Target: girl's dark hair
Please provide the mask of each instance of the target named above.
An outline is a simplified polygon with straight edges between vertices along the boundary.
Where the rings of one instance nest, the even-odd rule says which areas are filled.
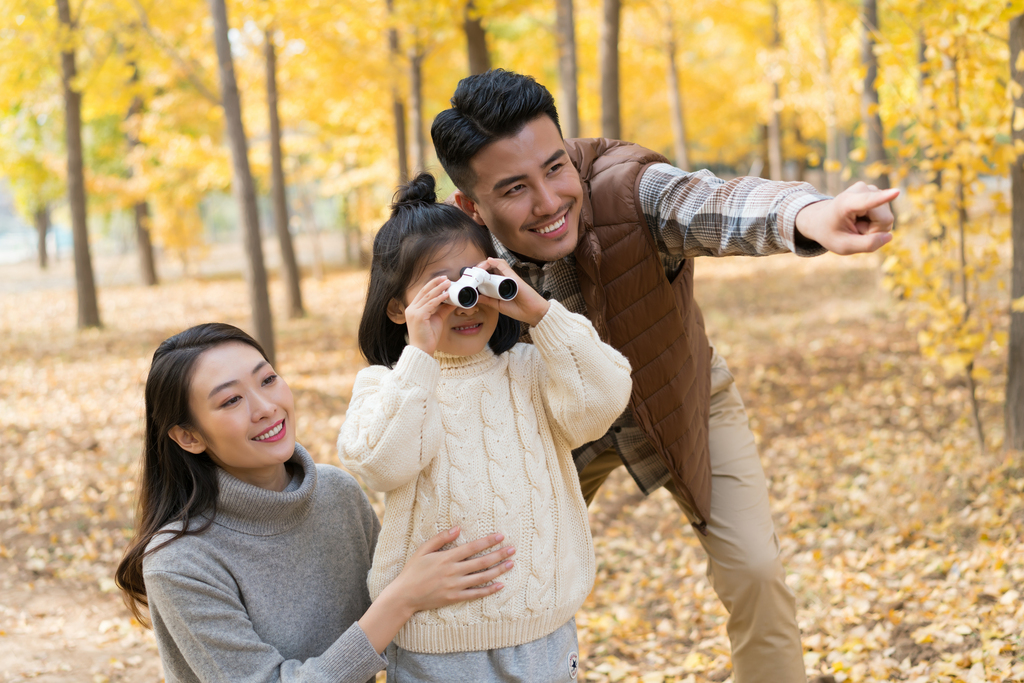
[[[398,361],[406,345],[407,325],[394,323],[387,315],[387,308],[392,299],[402,300],[407,287],[420,273],[427,260],[443,248],[465,243],[473,244],[488,257],[495,257],[496,253],[487,231],[456,206],[436,202],[435,179],[429,173],[422,173],[400,189],[391,207],[391,215],[376,235],[374,242],[367,299],[360,324],[358,338],[360,349],[370,364],[391,367]],[[497,326],[488,343],[494,353],[499,354],[511,349],[518,341],[520,334],[520,322],[500,313]]]
[[[122,591],[128,608],[140,623],[148,623],[142,609],[149,606],[143,576],[143,560],[149,554],[186,535],[202,533],[212,524],[218,492],[217,465],[204,453],[196,455],[182,449],[168,434],[174,425],[194,430],[198,428],[189,406],[190,389],[198,359],[206,351],[223,343],[238,342],[252,346],[266,359],[266,354],[258,342],[243,331],[231,325],[220,323],[207,323],[190,328],[165,340],[155,351],[145,388],[145,431],[135,523],[135,533],[115,573],[115,583]],[[164,525],[179,521],[183,527],[154,548],[147,550],[147,546]],[[192,528],[192,522],[199,513],[207,513],[199,526]]]

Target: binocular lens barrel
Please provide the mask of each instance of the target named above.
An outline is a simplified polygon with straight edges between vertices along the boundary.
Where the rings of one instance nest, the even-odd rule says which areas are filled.
[[[500,298],[504,300],[512,300],[517,294],[518,288],[516,282],[510,278],[503,278],[498,287],[498,293]]]
[[[464,308],[471,308],[477,303],[478,297],[477,291],[471,287],[464,287],[457,294],[459,304]]]

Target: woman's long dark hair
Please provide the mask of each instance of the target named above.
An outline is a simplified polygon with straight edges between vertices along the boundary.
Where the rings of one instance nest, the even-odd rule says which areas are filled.
[[[115,573],[115,583],[122,590],[127,607],[142,624],[149,623],[142,609],[149,606],[143,576],[143,560],[150,553],[188,534],[203,533],[212,523],[218,492],[217,467],[206,453],[193,454],[181,448],[168,434],[174,425],[194,430],[198,428],[189,406],[190,389],[198,359],[205,351],[225,343],[236,342],[250,345],[266,358],[263,348],[244,331],[224,323],[207,323],[190,328],[163,341],[155,351],[145,388],[145,431],[135,523],[135,533]],[[147,551],[147,547],[163,526],[178,521],[183,526],[165,541]],[[207,513],[202,525],[192,528],[193,520],[201,513]]]
[[[378,232],[374,241],[368,293],[358,333],[359,347],[370,364],[391,367],[398,361],[406,345],[407,325],[394,323],[387,315],[387,308],[392,299],[401,300],[409,284],[418,276],[426,262],[444,248],[466,243],[476,246],[488,257],[495,257],[496,253],[487,231],[456,206],[436,202],[435,179],[429,173],[422,173],[401,188],[391,208],[391,216]],[[494,353],[499,354],[511,349],[518,341],[520,334],[520,322],[500,313],[497,326],[488,343]]]

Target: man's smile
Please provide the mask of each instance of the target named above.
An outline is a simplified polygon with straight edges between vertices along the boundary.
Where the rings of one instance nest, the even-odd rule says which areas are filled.
[[[540,225],[536,227],[527,227],[525,230],[539,236],[550,237],[559,237],[566,232],[567,218],[574,202],[570,201],[569,203],[559,209],[559,216],[554,220]]]
[[[560,219],[546,227],[531,230],[531,231],[541,235],[547,234],[563,226],[565,222],[565,216],[563,215]]]

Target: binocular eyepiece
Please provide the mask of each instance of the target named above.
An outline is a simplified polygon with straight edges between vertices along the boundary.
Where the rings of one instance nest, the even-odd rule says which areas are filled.
[[[472,308],[477,304],[480,294],[493,298],[506,301],[514,299],[518,293],[518,285],[514,279],[490,273],[480,268],[472,267],[466,267],[461,270],[459,280],[452,284],[448,291],[448,303],[463,308]]]

